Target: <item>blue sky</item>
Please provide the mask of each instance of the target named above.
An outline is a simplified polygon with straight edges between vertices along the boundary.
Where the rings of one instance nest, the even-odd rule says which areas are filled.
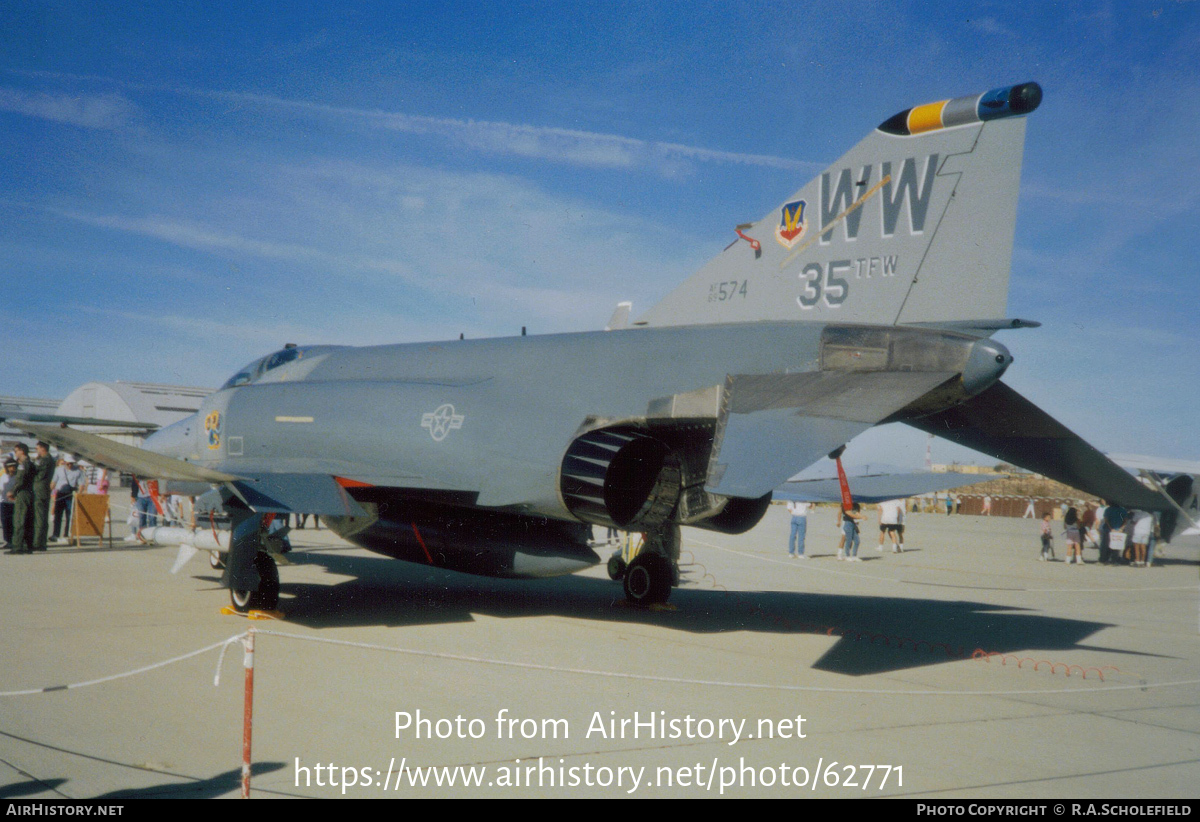
[[[1042,83],[1046,99],[1029,121],[1008,313],[1044,322],[1043,328],[1000,335],[1017,359],[1005,380],[1104,450],[1200,459],[1197,271],[1200,255],[1200,2],[1118,4],[900,3],[363,4],[153,4],[20,2],[0,5],[0,279],[0,394],[61,397],[87,380],[135,380],[217,386],[239,366],[288,342],[365,344],[433,339],[597,329],[626,298],[640,314],[734,238],[733,225],[760,217],[897,110],[1027,80]],[[920,464],[925,437],[890,427],[872,433],[847,456],[858,463]],[[938,442],[934,461],[964,459],[966,451]]]

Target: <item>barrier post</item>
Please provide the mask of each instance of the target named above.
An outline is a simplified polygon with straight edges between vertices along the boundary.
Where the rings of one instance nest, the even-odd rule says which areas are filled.
[[[244,642],[244,666],[245,672],[242,776],[242,798],[247,800],[250,796],[252,723],[253,699],[255,630],[251,627]]]

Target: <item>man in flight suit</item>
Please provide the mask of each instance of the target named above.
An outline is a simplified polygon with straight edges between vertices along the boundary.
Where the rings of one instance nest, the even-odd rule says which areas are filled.
[[[16,471],[8,485],[6,497],[14,503],[13,518],[13,535],[12,548],[5,553],[14,554],[26,554],[31,553],[30,549],[32,532],[32,513],[33,467],[28,456],[28,447],[19,442],[14,449],[17,461]]]
[[[55,460],[50,456],[48,443],[38,441],[36,445],[36,456],[32,459],[34,473],[33,496],[33,538],[31,551],[47,551],[52,480],[55,468]]]

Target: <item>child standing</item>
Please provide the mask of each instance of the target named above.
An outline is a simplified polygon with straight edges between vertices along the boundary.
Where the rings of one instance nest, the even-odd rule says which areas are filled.
[[[1041,536],[1042,550],[1038,561],[1046,561],[1054,558],[1051,521],[1052,517],[1051,513],[1047,512],[1043,517],[1041,527]]]

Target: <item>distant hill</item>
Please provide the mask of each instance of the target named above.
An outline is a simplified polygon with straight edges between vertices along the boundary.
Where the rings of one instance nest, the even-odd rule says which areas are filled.
[[[1096,500],[1094,496],[1053,480],[1023,476],[1000,478],[970,487],[969,493],[974,495],[1013,496],[1042,498]]]

